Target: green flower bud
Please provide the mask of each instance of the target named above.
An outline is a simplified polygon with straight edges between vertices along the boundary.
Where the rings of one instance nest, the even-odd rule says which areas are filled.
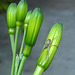
[[[28,5],[26,0],[21,0],[18,5],[17,8],[17,21],[22,22],[23,22],[27,13],[28,9]]]
[[[24,21],[24,27],[27,28],[28,28],[30,17],[32,13],[32,10],[28,12]]]
[[[30,17],[29,24],[26,37],[25,48],[23,53],[25,56],[29,56],[31,52],[32,47],[35,45],[37,37],[41,27],[43,19],[43,14],[41,10],[39,9],[41,8],[38,8],[34,9],[34,10],[31,15]],[[28,53],[27,54],[27,52],[28,52]]]
[[[30,18],[30,17],[32,13],[32,10],[30,10],[27,14],[25,20],[24,19],[24,24],[27,24],[28,26]]]
[[[7,25],[9,30],[9,34],[14,34],[16,25],[16,16],[17,4],[15,3],[11,3],[8,8],[7,11]]]
[[[63,28],[61,23],[58,23],[54,25],[49,33],[48,37],[47,38],[45,43],[44,48],[37,62],[37,66],[38,66],[44,69],[44,71],[48,68],[57,50],[57,46],[58,47],[62,36],[62,32]],[[47,40],[50,39],[51,40],[51,44],[47,47],[45,47],[47,44]],[[49,52],[48,50],[49,48]]]

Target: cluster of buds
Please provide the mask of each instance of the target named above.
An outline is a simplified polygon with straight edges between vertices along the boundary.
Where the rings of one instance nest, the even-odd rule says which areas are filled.
[[[32,11],[33,10],[28,11],[28,5],[26,0],[21,0],[18,4],[18,5],[15,3],[11,3],[8,8],[7,13],[7,21],[8,31],[10,36],[12,49],[13,57],[13,63],[12,68],[11,75],[20,75],[22,71],[26,58],[30,56],[32,49],[35,44],[40,30],[43,20],[43,14],[40,8],[36,8]],[[45,43],[41,54],[37,62],[37,66],[35,71],[33,75],[41,75],[43,71],[44,72],[48,68],[56,52],[61,39],[62,33],[62,28],[63,28],[61,23],[57,23],[52,27],[51,31],[50,31]],[[24,33],[22,43],[20,50],[19,57],[17,54],[18,60],[16,60],[16,56],[17,44],[19,31],[22,26],[22,24],[24,21]],[[15,28],[16,30],[15,40],[14,41]],[[16,68],[15,70],[15,64],[18,63],[17,67]],[[25,44],[24,50],[23,51],[24,42]],[[19,66],[19,65],[21,61],[21,65]],[[19,67],[19,69],[17,68]],[[20,59],[22,60],[19,60]]]

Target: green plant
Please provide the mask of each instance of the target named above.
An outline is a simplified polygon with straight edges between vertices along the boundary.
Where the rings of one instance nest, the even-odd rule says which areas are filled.
[[[0,12],[4,12],[2,11],[7,10],[8,7],[10,3],[14,1],[15,0],[0,0]]]
[[[7,22],[8,30],[10,38],[12,50],[13,57],[12,64],[11,75],[21,75],[25,62],[30,55],[33,47],[35,44],[40,30],[43,20],[43,14],[40,8],[36,8],[32,11],[33,10],[28,11],[28,5],[26,1],[27,0],[21,0],[18,5],[15,3],[11,3],[8,8],[7,13]],[[61,23],[56,23],[52,28],[47,38],[41,54],[37,62],[36,68],[33,74],[34,75],[41,75],[49,66],[56,52],[61,39],[62,33],[62,28],[63,28]],[[17,49],[18,37],[20,28],[21,30],[22,24],[24,21],[24,32],[22,41],[19,54],[16,54]],[[15,32],[15,28],[16,30],[16,35]],[[15,35],[15,40],[14,37],[14,33]],[[24,43],[25,43],[25,47],[24,47]],[[23,46],[24,48],[24,49],[23,51]]]

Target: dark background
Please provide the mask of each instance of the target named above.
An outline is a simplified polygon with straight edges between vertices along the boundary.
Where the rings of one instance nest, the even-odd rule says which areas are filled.
[[[59,47],[53,60],[50,66],[47,70],[47,71],[44,72],[43,75],[75,75],[75,0],[27,0],[29,6],[29,10],[33,10],[34,8],[38,7],[42,9],[44,16],[44,18],[42,26],[39,34],[35,45],[32,51],[31,55],[27,60],[24,67],[22,74],[23,75],[32,75],[35,69],[37,60],[43,47],[45,41],[48,34],[48,33],[53,25],[58,22],[64,23],[63,24],[63,34],[62,39],[60,43]],[[12,56],[11,50],[10,39],[8,33],[8,31],[6,19],[6,12],[2,13],[0,13],[0,75],[10,75],[11,70]],[[22,33],[20,32],[18,43],[18,48],[19,50],[20,46],[22,38]],[[15,2],[19,3],[19,0],[17,2],[17,0]]]

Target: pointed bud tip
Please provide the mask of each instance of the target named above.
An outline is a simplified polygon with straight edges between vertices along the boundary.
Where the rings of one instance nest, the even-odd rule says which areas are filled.
[[[30,17],[32,13],[32,10],[28,11],[28,12],[24,21],[24,24],[29,24]]]
[[[59,22],[54,25],[62,26],[63,28],[63,24],[60,22]]]

